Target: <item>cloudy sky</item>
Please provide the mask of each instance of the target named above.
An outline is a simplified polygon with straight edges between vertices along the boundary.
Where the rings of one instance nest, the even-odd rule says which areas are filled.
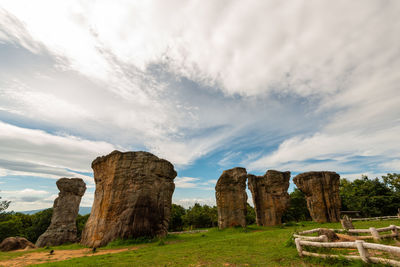
[[[187,206],[196,202],[214,204],[214,184],[223,170],[238,166],[246,167],[249,173],[262,174],[268,169],[289,170],[294,174],[314,170],[330,170],[338,172],[342,177],[355,178],[365,174],[374,177],[400,170],[400,1],[396,0],[288,0],[207,1],[201,0],[118,1],[37,1],[0,0],[0,196],[12,201],[12,210],[29,210],[50,207],[58,192],[54,182],[61,177],[82,177],[89,186],[81,206],[91,206],[95,186],[92,179],[91,161],[116,149],[123,151],[146,150],[172,162],[178,172],[173,202]]]

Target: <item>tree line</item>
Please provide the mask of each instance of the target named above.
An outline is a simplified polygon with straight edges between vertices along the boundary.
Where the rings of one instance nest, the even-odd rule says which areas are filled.
[[[346,211],[351,210],[360,212],[361,216],[366,217],[370,217],[390,215],[396,215],[400,204],[400,174],[393,173],[379,178],[369,179],[366,175],[353,181],[346,179],[341,179],[340,184],[340,195],[342,206],[341,210]],[[32,242],[36,242],[38,238],[47,228],[51,221],[52,209],[47,209],[31,215],[15,212],[6,212],[10,202],[0,199],[0,241],[9,236],[20,236],[25,237]],[[169,231],[180,231],[184,230],[214,227],[218,226],[218,215],[216,206],[202,205],[197,203],[187,209],[179,205],[174,204],[172,205]],[[307,208],[305,195],[301,191],[296,188],[290,195],[290,205],[281,219],[285,223],[293,221],[304,221],[311,220],[309,212]],[[254,208],[247,204],[247,212],[246,221],[248,225],[254,224],[256,219]],[[89,215],[78,215],[77,222],[78,236],[80,236]]]

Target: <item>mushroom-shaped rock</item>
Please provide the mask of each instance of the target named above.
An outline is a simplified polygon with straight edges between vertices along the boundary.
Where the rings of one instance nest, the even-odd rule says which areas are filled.
[[[0,244],[0,250],[4,252],[9,251],[21,249],[24,249],[35,248],[35,245],[26,239],[27,238],[20,237],[16,236],[18,237],[9,237],[4,239]]]
[[[255,209],[257,225],[264,226],[278,225],[281,224],[281,219],[289,204],[289,195],[287,191],[289,186],[290,172],[281,172],[273,170],[268,170],[265,175],[262,176],[248,175],[248,186],[251,192]]]
[[[340,210],[341,204],[339,194],[339,190],[340,176],[335,172],[320,171],[322,172],[308,172],[297,175],[293,180],[297,187],[305,194],[307,202],[307,206],[310,212],[312,219],[317,222],[338,222],[340,219]]]
[[[172,196],[175,186],[173,181],[177,174],[171,163],[148,152],[123,152],[115,151],[106,156],[96,158],[92,164],[96,186],[94,201],[90,216],[83,231],[81,243],[90,247],[97,247],[102,246],[117,238],[134,238],[146,236],[150,237],[159,236],[165,236],[167,233],[172,203]]]
[[[215,189],[216,191],[216,196],[218,215],[218,225],[220,229],[228,227],[239,226],[246,227],[247,201],[246,186],[247,174],[246,169],[238,167],[224,171],[217,182]]]
[[[80,201],[86,190],[86,185],[82,179],[78,178],[61,178],[56,182],[57,186],[60,191],[58,197],[55,199],[53,207],[53,213],[50,226],[47,229],[38,239],[36,243],[36,247],[55,246],[67,243],[72,243],[77,242],[77,235],[76,220],[79,210]]]

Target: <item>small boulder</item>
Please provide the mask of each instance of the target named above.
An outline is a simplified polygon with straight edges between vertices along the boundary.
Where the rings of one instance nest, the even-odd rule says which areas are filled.
[[[327,236],[329,242],[333,242],[339,240],[339,238],[336,233],[332,230],[324,228],[320,228],[318,232],[319,237],[320,236],[323,235]]]
[[[353,226],[351,218],[350,218],[346,215],[340,220],[341,222],[341,224],[344,229],[348,230],[350,229],[354,229],[354,226]]]
[[[18,237],[9,237],[4,239],[0,244],[0,250],[4,252],[9,251],[21,249],[27,249],[36,248],[34,244],[26,239],[27,238],[20,237],[16,236]]]

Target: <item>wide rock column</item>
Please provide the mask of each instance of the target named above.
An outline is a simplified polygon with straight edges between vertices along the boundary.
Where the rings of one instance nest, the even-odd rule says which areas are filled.
[[[175,187],[173,180],[177,174],[171,163],[148,152],[124,152],[114,151],[108,155],[95,159],[92,164],[96,186],[94,201],[90,216],[83,231],[81,243],[91,247],[102,246],[117,238],[128,238],[165,236],[167,233],[172,203],[172,197]]]
[[[77,235],[76,220],[79,210],[81,199],[86,190],[86,185],[82,179],[78,178],[61,178],[56,183],[60,192],[57,198],[55,199],[53,207],[53,212],[50,226],[47,229],[38,239],[36,243],[36,247],[55,246],[67,243],[72,243],[77,242]]]
[[[218,225],[220,229],[236,226],[246,227],[247,201],[246,186],[247,174],[246,169],[237,167],[229,170],[224,171],[217,182],[215,189],[216,191],[216,196],[218,215]]]
[[[341,203],[339,193],[340,176],[335,172],[320,171],[322,172],[308,172],[297,175],[293,180],[297,187],[305,194],[307,202],[307,206],[310,212],[312,219],[317,222],[338,222],[340,219],[340,213]]]
[[[289,186],[290,172],[281,172],[273,170],[268,170],[265,175],[262,176],[248,175],[248,186],[252,194],[256,217],[257,225],[263,226],[280,225],[282,217],[289,204],[289,195],[287,191]]]

